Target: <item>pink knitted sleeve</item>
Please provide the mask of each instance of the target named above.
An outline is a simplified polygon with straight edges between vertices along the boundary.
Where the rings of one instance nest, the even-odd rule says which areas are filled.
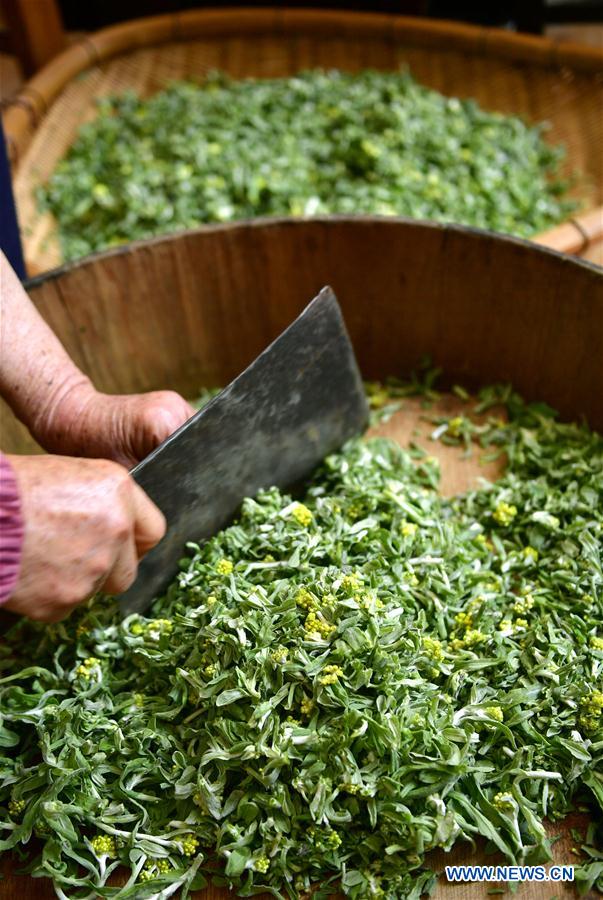
[[[4,455],[0,453],[0,605],[8,599],[13,590],[18,579],[24,531],[18,487],[14,472],[8,460]]]

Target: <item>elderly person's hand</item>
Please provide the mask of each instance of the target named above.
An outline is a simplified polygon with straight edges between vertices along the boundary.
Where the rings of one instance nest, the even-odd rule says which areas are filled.
[[[20,552],[19,575],[4,608],[36,620],[54,622],[66,617],[73,608],[99,590],[114,593],[124,592],[135,580],[139,559],[161,539],[165,531],[164,517],[122,466],[110,461],[77,459],[54,456],[8,456],[8,460],[17,483],[24,532]],[[5,469],[5,478],[11,474]]]
[[[159,391],[142,394],[122,395],[109,395],[94,391],[89,384],[83,384],[62,395],[58,403],[42,411],[31,424],[32,432],[40,444],[49,451],[70,455],[110,459],[130,468],[141,460],[178,428],[194,413],[194,409],[177,393],[170,391]]]

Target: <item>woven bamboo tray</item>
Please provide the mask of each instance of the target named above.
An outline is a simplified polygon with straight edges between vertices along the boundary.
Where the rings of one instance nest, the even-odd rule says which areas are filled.
[[[469,229],[389,219],[331,217],[313,220],[274,220],[207,227],[108,251],[40,277],[27,286],[33,301],[76,362],[104,392],[122,392],[173,388],[192,398],[202,386],[224,385],[235,376],[296,316],[319,288],[329,281],[338,295],[363,374],[369,379],[409,373],[427,352],[451,380],[471,388],[491,382],[510,381],[528,398],[547,401],[568,418],[587,417],[591,425],[603,431],[603,270],[582,261],[571,260],[526,242]],[[497,477],[499,463],[481,466],[478,453],[465,459],[460,449],[431,442],[426,436],[432,430],[419,403],[406,402],[403,409],[379,430],[406,445],[412,439],[440,458],[443,490],[449,494],[475,487],[480,476]],[[6,875],[0,893],[4,900],[50,900],[55,894],[49,882],[17,874],[18,862],[1,867]],[[588,817],[578,812],[549,830],[562,838],[553,845],[555,864],[576,864],[571,828],[585,829]],[[483,845],[461,844],[451,853],[430,855],[431,865],[441,872],[446,864],[492,864],[500,860],[484,854]],[[521,886],[521,900],[579,900],[572,884],[531,883]],[[434,900],[489,900],[489,884],[447,884],[444,878],[438,885]],[[3,450],[28,453],[31,448],[24,427],[2,409]],[[458,398],[445,394],[430,414],[458,415]],[[229,900],[234,892],[214,887],[196,896],[197,900]]]
[[[551,122],[550,140],[567,146],[566,171],[582,173],[575,194],[582,200],[584,214],[536,239],[563,252],[582,254],[603,235],[603,52],[529,36],[459,24],[375,14],[276,9],[198,10],[148,18],[106,28],[70,47],[33,78],[5,111],[4,122],[14,167],[16,197],[30,273],[38,272],[60,263],[61,256],[51,219],[38,213],[34,195],[35,187],[48,178],[75,138],[79,125],[95,116],[95,98],[132,88],[146,97],[175,79],[200,79],[208,70],[219,68],[236,77],[252,76],[267,77],[288,75],[310,67],[336,67],[353,72],[368,67],[391,70],[407,65],[420,82],[449,95],[476,98],[485,108],[520,115],[533,122],[545,120]]]

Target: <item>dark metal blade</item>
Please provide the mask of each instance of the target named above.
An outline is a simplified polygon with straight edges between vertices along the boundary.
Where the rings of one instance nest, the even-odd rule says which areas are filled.
[[[119,600],[124,613],[143,611],[163,590],[175,576],[186,542],[208,539],[230,521],[245,497],[256,495],[259,489],[274,485],[284,488],[307,476],[322,459],[363,428],[369,416],[360,373],[335,295],[330,288],[324,288],[299,317],[237,378],[132,471],[134,478],[165,514],[168,525],[166,536],[141,562],[136,582]]]

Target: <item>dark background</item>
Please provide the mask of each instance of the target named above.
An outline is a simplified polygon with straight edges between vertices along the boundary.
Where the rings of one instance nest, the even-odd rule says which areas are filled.
[[[406,15],[431,16],[494,26],[509,27],[539,34],[547,24],[557,22],[603,22],[603,0],[472,0],[379,0],[287,0],[283,3],[265,0],[208,0],[103,0],[59,0],[65,26],[69,30],[88,30],[97,29],[112,23],[139,17],[193,8],[237,6],[241,7],[274,6],[359,10]]]

